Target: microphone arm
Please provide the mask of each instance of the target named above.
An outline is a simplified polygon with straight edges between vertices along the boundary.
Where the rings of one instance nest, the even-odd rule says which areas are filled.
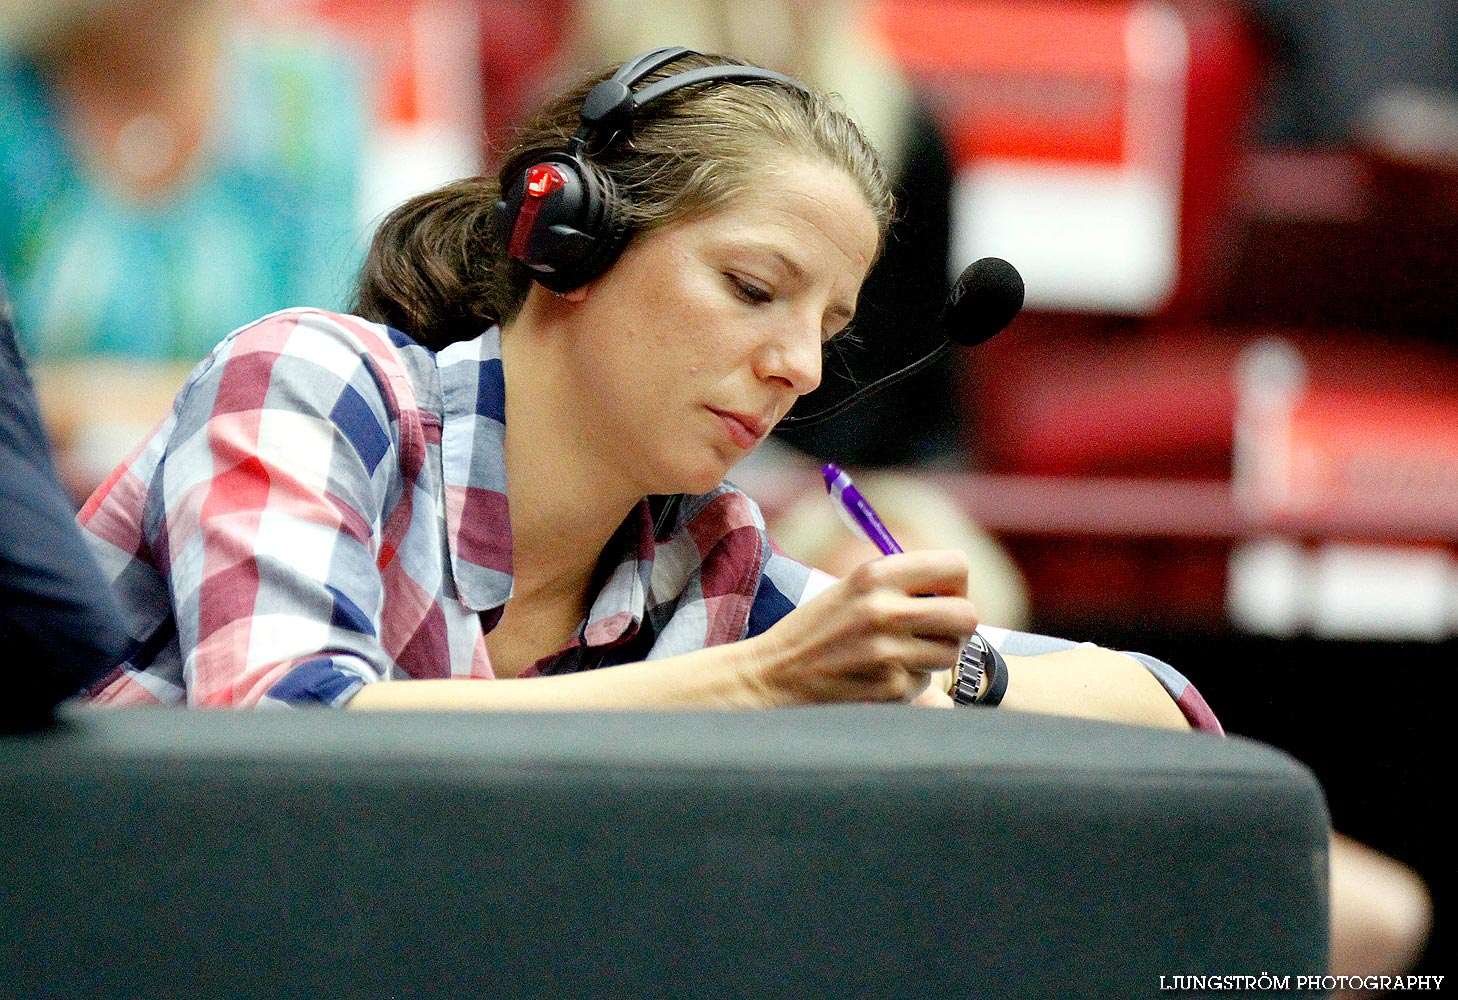
[[[964,270],[955,283],[941,317],[943,341],[928,354],[906,366],[853,391],[838,402],[818,411],[801,416],[787,415],[775,427],[788,429],[809,426],[838,415],[877,392],[923,370],[946,355],[953,344],[969,347],[985,342],[1008,325],[1021,309],[1024,301],[1024,283],[1016,268],[1001,258],[987,257],[975,261]]]
[[[786,429],[810,426],[835,417],[885,388],[923,370],[947,354],[953,344],[951,340],[945,339],[934,350],[911,364],[878,379],[850,393],[836,403],[819,411],[801,416],[787,415],[776,424],[776,429]]]

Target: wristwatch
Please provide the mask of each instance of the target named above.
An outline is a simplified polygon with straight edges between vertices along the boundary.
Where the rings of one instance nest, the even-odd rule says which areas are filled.
[[[1000,703],[1007,687],[1007,665],[1002,655],[979,634],[974,632],[961,649],[955,669],[951,695],[956,705],[971,705],[994,706]],[[987,677],[987,691],[981,692],[984,677]]]

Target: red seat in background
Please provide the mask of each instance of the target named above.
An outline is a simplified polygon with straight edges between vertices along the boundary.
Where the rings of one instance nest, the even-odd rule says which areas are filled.
[[[963,398],[971,444],[984,467],[995,472],[1228,476],[1233,401],[1226,372],[1239,346],[1193,321],[1207,314],[1229,264],[1230,207],[1258,63],[1255,41],[1235,5],[1209,2],[1131,2],[1127,0],[879,0],[874,23],[943,116],[964,175],[1025,176],[1022,204],[988,205],[975,184],[957,214],[993,216],[1000,233],[969,217],[957,226],[976,235],[960,249],[968,259],[985,253],[1006,256],[1025,273],[1029,305],[1022,318],[970,358]],[[1059,212],[1082,213],[1086,223],[1057,231]],[[1123,212],[1118,199],[1133,187],[1139,190]],[[1149,216],[1167,211],[1170,223]]]
[[[969,446],[991,481],[968,483],[964,496],[985,499],[993,488],[1021,499],[968,505],[989,529],[1002,535],[1027,576],[1040,626],[1068,632],[1108,623],[1203,629],[1229,629],[1228,578],[1232,547],[1268,527],[1241,515],[1231,491],[1238,358],[1252,342],[1275,334],[1299,349],[1315,397],[1348,391],[1370,398],[1454,398],[1458,369],[1451,327],[1458,308],[1458,185],[1453,174],[1393,162],[1376,149],[1272,150],[1254,142],[1253,114],[1264,67],[1261,43],[1241,4],[1198,0],[876,0],[874,23],[943,116],[968,183],[958,206],[961,264],[985,253],[1008,257],[1029,281],[1028,308],[1004,333],[962,357],[962,406]],[[1141,513],[1135,530],[1119,512],[1088,509],[1097,503],[1130,503]],[[1360,538],[1361,525],[1324,523],[1309,530]],[[1138,44],[1153,39],[1183,52],[1139,53]],[[1168,210],[1173,222],[1161,228],[1157,212]],[[1125,285],[1113,291],[1086,275]],[[1144,200],[1125,198],[1131,181]]]

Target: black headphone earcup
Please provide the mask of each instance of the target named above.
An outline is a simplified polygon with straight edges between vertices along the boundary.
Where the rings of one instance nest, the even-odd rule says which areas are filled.
[[[493,209],[493,224],[510,257],[529,271],[534,279],[552,291],[563,292],[577,288],[601,274],[613,263],[628,237],[613,182],[590,164],[564,154],[552,154],[517,174]]]
[[[618,196],[614,180],[586,159],[583,151],[595,143],[598,150],[631,133],[634,117],[644,107],[679,89],[724,80],[771,81],[804,93],[804,84],[772,71],[744,65],[705,66],[678,73],[635,91],[636,85],[666,65],[696,53],[683,47],[661,47],[636,56],[590,90],[580,111],[581,126],[564,151],[549,153],[514,177],[493,209],[493,224],[510,258],[529,272],[536,281],[551,290],[564,293],[590,282],[612,266],[632,236],[627,203]]]
[[[631,235],[631,230],[627,223],[625,202],[618,194],[616,185],[610,175],[600,172],[590,164],[585,164],[585,176],[589,177],[596,191],[595,200],[599,210],[591,231],[592,241],[585,255],[575,269],[572,287],[579,287],[598,277],[611,268],[621,254]]]

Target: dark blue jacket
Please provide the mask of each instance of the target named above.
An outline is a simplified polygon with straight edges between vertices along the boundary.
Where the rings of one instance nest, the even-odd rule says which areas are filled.
[[[45,718],[53,705],[102,676],[120,657],[127,641],[114,600],[75,524],[75,507],[56,475],[30,380],[18,352],[7,298],[0,287],[0,666],[5,694],[0,694],[0,725],[13,726]]]

